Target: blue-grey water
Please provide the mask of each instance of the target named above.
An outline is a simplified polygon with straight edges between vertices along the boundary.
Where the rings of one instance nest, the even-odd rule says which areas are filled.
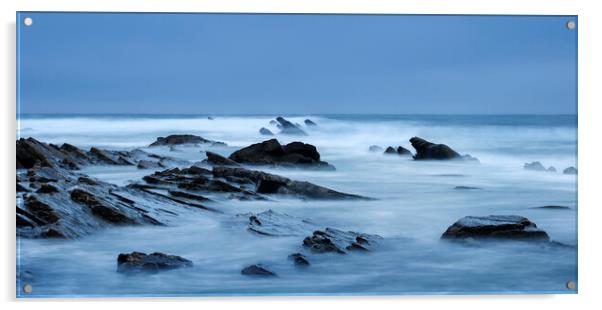
[[[84,238],[68,241],[19,239],[18,244],[18,269],[34,273],[32,296],[199,295],[244,294],[357,294],[566,292],[566,281],[577,281],[577,176],[561,174],[564,168],[577,165],[577,119],[575,115],[504,115],[500,116],[438,115],[385,116],[343,115],[319,116],[288,116],[291,121],[302,124],[305,118],[312,118],[319,126],[304,128],[310,135],[302,138],[276,136],[283,143],[299,140],[316,145],[323,159],[337,167],[336,171],[312,171],[277,169],[266,170],[300,180],[306,180],[338,190],[378,198],[373,201],[304,201],[291,199],[257,202],[221,201],[218,207],[226,213],[221,215],[202,213],[182,217],[180,224],[169,227],[133,227],[109,228]],[[130,115],[74,116],[64,115],[52,116],[30,115],[20,117],[18,136],[54,143],[66,142],[85,148],[92,146],[113,149],[129,149],[147,146],[158,137],[178,133],[188,133],[226,142],[228,147],[179,147],[174,152],[164,147],[145,150],[197,162],[204,158],[202,151],[208,149],[227,155],[236,149],[267,139],[257,131],[262,127],[278,131],[268,123],[274,116],[215,116],[211,121],[205,116],[134,116]],[[289,253],[300,251],[303,237],[266,237],[249,233],[245,228],[246,221],[235,214],[264,211],[268,209],[311,220],[319,225],[382,235],[384,239],[375,251],[364,255],[313,255],[310,269],[297,271],[286,258]],[[547,232],[553,240],[576,247],[550,247],[518,242],[468,246],[440,242],[439,237],[448,226],[464,215],[516,214],[527,217]],[[407,140],[414,136],[449,145],[459,152],[477,157],[482,164],[470,165],[449,162],[422,162],[400,157],[369,153],[369,145],[412,147]],[[194,262],[195,267],[141,276],[125,276],[115,272],[117,253],[135,251],[157,251],[184,256]],[[88,167],[83,172],[121,186],[152,172],[131,167]],[[246,278],[240,274],[241,267],[264,262],[280,276],[269,279]],[[560,171],[555,173],[525,171],[522,164],[537,160]],[[569,210],[533,209],[545,205],[570,206]],[[475,186],[483,189],[468,191],[454,190],[454,186]]]

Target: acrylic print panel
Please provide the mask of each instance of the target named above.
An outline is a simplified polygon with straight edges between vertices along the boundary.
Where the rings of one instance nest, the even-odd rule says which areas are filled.
[[[312,295],[577,293],[577,145],[576,16],[454,16],[396,15],[64,13],[26,12],[18,13],[17,192],[17,297],[272,295]]]

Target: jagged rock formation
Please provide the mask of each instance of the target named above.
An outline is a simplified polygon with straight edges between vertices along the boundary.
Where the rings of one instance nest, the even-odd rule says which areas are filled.
[[[456,159],[468,161],[478,161],[478,159],[474,158],[469,155],[462,156],[454,150],[448,146],[444,144],[436,144],[423,139],[418,137],[414,137],[409,140],[412,145],[416,150],[416,154],[414,155],[414,159],[419,160],[447,160]]]
[[[299,142],[293,142],[282,146],[276,139],[271,139],[259,143],[250,145],[235,152],[230,155],[229,159],[235,162],[239,163],[259,165],[293,166],[326,169],[334,169],[334,167],[326,162],[320,160],[320,155],[315,146]]]

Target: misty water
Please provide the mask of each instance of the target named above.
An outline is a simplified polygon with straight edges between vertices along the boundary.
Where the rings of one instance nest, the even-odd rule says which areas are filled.
[[[177,225],[167,227],[145,226],[111,227],[76,240],[18,239],[18,271],[29,271],[34,275],[32,296],[72,296],[286,294],[373,294],[567,292],[566,281],[577,281],[577,176],[561,174],[564,168],[576,166],[577,132],[576,116],[555,116],[295,116],[286,119],[302,124],[305,118],[312,118],[319,126],[303,128],[310,134],[306,137],[277,136],[280,142],[302,141],[316,146],[323,160],[335,166],[335,171],[265,168],[261,170],[351,193],[376,198],[370,201],[328,201],[302,200],[278,197],[270,201],[221,200],[212,205],[224,214],[196,211],[181,216]],[[262,126],[278,132],[269,122],[274,116],[215,116],[211,121],[205,116],[155,116],[141,117],[123,115],[119,116],[26,116],[19,120],[19,135],[57,144],[67,142],[83,148],[93,146],[110,149],[142,148],[147,151],[197,162],[204,159],[204,149],[225,155],[250,144],[266,140],[258,131]],[[295,252],[303,252],[302,241],[305,236],[271,237],[257,235],[246,230],[248,218],[239,214],[262,212],[269,209],[311,221],[319,226],[377,234],[384,238],[372,252],[346,255],[328,254],[310,255],[311,267],[303,270],[296,269],[286,256]],[[446,228],[465,215],[524,215],[548,233],[551,239],[570,246],[561,247],[521,242],[458,244],[438,240]],[[448,145],[460,153],[478,157],[480,164],[432,161],[414,161],[409,157],[389,156],[368,152],[369,145],[402,146],[413,151],[408,141],[413,135]],[[117,254],[132,251],[170,253],[192,260],[195,267],[142,275],[124,275],[116,272]],[[125,185],[153,172],[132,167],[106,166],[86,167],[82,172],[118,185]],[[158,137],[178,133],[193,134],[227,143],[228,147],[184,146],[174,148],[145,148]],[[239,274],[242,267],[261,262],[279,275],[274,278],[250,278]],[[523,163],[540,160],[546,167],[554,165],[558,173],[525,171]],[[571,209],[536,209],[547,205],[567,206]],[[477,190],[455,190],[456,185],[482,188]]]

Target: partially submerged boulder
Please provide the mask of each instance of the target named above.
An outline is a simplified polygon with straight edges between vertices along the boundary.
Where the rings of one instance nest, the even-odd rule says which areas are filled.
[[[307,248],[314,253],[330,253],[345,254],[350,251],[361,251],[359,252],[369,251],[382,237],[376,235],[372,235],[348,231],[347,232],[340,230],[331,228],[327,228],[324,230],[315,230],[312,235],[307,237],[303,241],[303,246]]]
[[[294,124],[282,117],[277,117],[276,120],[278,123],[280,130],[280,134],[305,136],[308,134],[304,131],[298,126]]]
[[[305,119],[304,121],[305,125],[309,127],[313,127],[317,126],[317,124],[311,120],[309,119]]]
[[[523,168],[526,170],[535,171],[539,171],[556,172],[556,169],[552,166],[546,169],[541,162],[537,161],[536,161],[529,163],[525,163]]]
[[[255,264],[246,267],[241,270],[241,274],[246,276],[259,277],[273,277],[277,276],[276,273],[269,270],[267,268],[260,264]]]
[[[563,170],[563,174],[568,175],[576,175],[578,174],[578,170],[574,167],[570,166],[572,167],[569,167]]]
[[[293,261],[294,265],[297,267],[306,267],[310,266],[310,263],[307,257],[304,255],[300,253],[294,253],[290,255],[289,254],[288,258]]]
[[[175,135],[170,135],[166,137],[158,137],[155,142],[149,145],[150,147],[159,146],[167,146],[180,145],[193,144],[191,145],[208,144],[214,146],[225,146],[226,144],[222,142],[215,141],[209,140],[199,136],[187,134],[177,134]]]
[[[272,136],[274,135],[270,130],[264,127],[260,128],[259,132],[261,135]]]
[[[163,270],[168,270],[186,267],[192,267],[193,263],[189,260],[179,256],[166,254],[158,252],[148,254],[140,252],[134,252],[130,253],[123,253],[118,255],[117,262],[117,272],[122,273],[139,273],[141,272],[156,273]]]
[[[460,159],[464,159],[461,155],[454,150],[448,146],[444,144],[436,144],[423,139],[418,137],[414,137],[409,140],[412,146],[416,149],[416,154],[414,155],[414,159],[419,160],[441,160]]]
[[[409,156],[413,155],[412,154],[409,150],[406,149],[401,146],[399,146],[396,148],[390,146],[385,149],[384,154],[389,155]]]
[[[230,155],[229,159],[235,162],[239,163],[259,165],[277,165],[307,167],[314,168],[335,169],[326,162],[320,160],[320,155],[315,146],[299,142],[293,142],[282,146],[276,139],[271,139],[262,142],[250,145],[235,152]]]
[[[382,147],[381,147],[377,145],[371,145],[368,150],[371,152],[383,152],[383,151]]]
[[[487,239],[535,241],[549,241],[549,237],[546,232],[537,228],[536,224],[524,217],[513,215],[491,215],[489,216],[468,216],[461,219],[452,225],[442,234],[441,239],[450,240],[481,239]]]

